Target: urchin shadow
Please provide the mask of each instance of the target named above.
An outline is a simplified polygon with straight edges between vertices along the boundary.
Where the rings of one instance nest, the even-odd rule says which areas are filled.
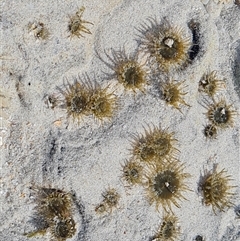
[[[32,217],[31,215],[31,218],[29,222],[31,224],[35,227],[36,227],[36,230],[45,230],[50,227],[49,226],[49,225],[45,218],[37,213],[35,213],[35,215],[34,213]]]

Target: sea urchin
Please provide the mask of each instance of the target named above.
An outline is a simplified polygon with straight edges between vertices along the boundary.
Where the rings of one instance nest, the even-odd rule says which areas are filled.
[[[184,36],[182,28],[172,26],[166,21],[160,24],[154,19],[149,19],[150,24],[146,24],[146,26],[142,25],[141,29],[139,29],[141,40],[142,49],[148,54],[155,60],[160,70],[164,72],[168,72],[171,70],[178,69],[184,66],[188,59],[188,52],[191,45],[190,39]]]
[[[101,60],[114,72],[110,74],[109,73],[109,78],[117,79],[118,82],[123,85],[123,87],[127,90],[131,90],[135,93],[138,89],[144,93],[145,87],[147,84],[147,73],[144,68],[143,64],[138,63],[138,57],[136,56],[129,56],[124,52],[126,51],[122,50],[116,51],[112,50],[112,57],[107,54],[106,54],[108,58],[111,62],[109,63],[105,61],[98,55]]]
[[[212,205],[212,207],[215,214],[216,209],[223,211],[227,208],[233,205],[234,204],[230,201],[234,195],[235,194],[229,191],[234,187],[229,184],[229,181],[231,181],[230,175],[226,175],[226,170],[224,169],[220,170],[222,171],[217,171],[217,166],[215,165],[212,171],[205,171],[205,175],[201,177],[199,184],[199,188],[203,195],[203,200],[206,206],[207,205]]]
[[[184,183],[186,178],[190,177],[190,174],[183,172],[184,166],[177,161],[174,161],[169,163],[160,165],[153,165],[149,168],[149,172],[145,175],[148,181],[148,185],[147,189],[148,197],[150,204],[155,203],[157,210],[161,204],[165,211],[172,211],[171,206],[172,204],[179,208],[178,200],[185,199],[181,192],[189,190],[188,186]]]
[[[174,133],[173,132],[169,132],[166,130],[164,130],[159,127],[154,126],[152,129],[146,130],[145,128],[145,132],[144,135],[133,135],[132,148],[132,152],[134,157],[139,160],[142,161],[149,163],[156,163],[161,162],[165,160],[168,160],[175,159],[175,155],[179,152],[175,145],[177,141],[174,137]]]
[[[169,214],[165,214],[159,228],[154,236],[153,241],[173,241],[177,239],[180,234],[179,228],[177,225],[178,220],[176,216]]]

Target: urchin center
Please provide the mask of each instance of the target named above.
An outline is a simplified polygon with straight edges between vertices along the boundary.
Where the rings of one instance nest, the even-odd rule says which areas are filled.
[[[137,85],[135,84],[139,81],[138,80],[140,77],[136,68],[137,67],[128,67],[124,73],[124,78],[127,84],[130,85]]]
[[[74,112],[80,113],[86,108],[87,102],[85,98],[81,96],[74,96],[71,100],[71,104],[70,102],[71,107],[71,111]]]
[[[224,107],[219,107],[215,110],[214,115],[214,119],[216,123],[223,124],[227,123],[227,122],[229,118],[229,111]]]
[[[179,186],[179,179],[177,178],[176,173],[173,172],[169,170],[167,170],[160,173],[158,173],[154,180],[154,184],[153,187],[158,197],[162,198],[167,199],[171,198],[178,190]]]
[[[175,58],[178,52],[179,43],[174,38],[170,37],[166,37],[162,40],[159,52],[162,57],[166,59],[171,59]]]
[[[135,177],[133,178],[138,178],[139,176],[138,170],[135,168],[134,168],[130,170],[130,176]]]

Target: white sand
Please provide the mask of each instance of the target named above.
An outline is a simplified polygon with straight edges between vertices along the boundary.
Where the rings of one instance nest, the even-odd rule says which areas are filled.
[[[32,238],[25,237],[22,233],[34,231],[34,227],[30,222],[35,206],[29,187],[36,186],[52,187],[75,192],[78,201],[82,206],[82,216],[76,209],[74,215],[77,225],[77,234],[70,240],[103,241],[123,240],[130,241],[150,240],[162,220],[162,208],[157,212],[154,205],[150,206],[146,198],[144,188],[137,186],[130,189],[121,179],[121,164],[130,157],[131,134],[144,133],[144,129],[148,124],[159,125],[174,132],[179,142],[178,148],[181,152],[179,156],[180,161],[185,163],[185,171],[193,175],[186,181],[192,192],[183,193],[187,200],[180,200],[181,208],[172,207],[182,229],[179,240],[193,240],[198,235],[203,235],[205,241],[220,241],[240,240],[240,219],[236,219],[236,215],[233,207],[224,212],[213,213],[212,207],[202,205],[202,197],[198,190],[199,178],[204,169],[211,170],[214,163],[218,163],[220,169],[225,168],[234,180],[230,183],[236,186],[234,204],[239,206],[239,123],[239,115],[235,118],[234,127],[219,132],[217,139],[212,141],[206,140],[202,132],[203,128],[208,122],[205,115],[206,109],[202,106],[204,99],[202,94],[198,92],[198,82],[205,72],[216,70],[219,77],[226,80],[226,89],[219,93],[219,98],[224,97],[239,112],[239,97],[234,89],[234,84],[237,80],[233,68],[240,53],[240,8],[231,2],[224,5],[210,1],[190,0],[186,1],[176,0],[125,0],[91,0],[87,1],[65,0],[34,1],[29,0],[7,1],[1,0],[0,4],[2,11],[0,20],[1,28],[1,91],[0,96],[3,106],[1,114],[1,134],[0,219],[0,241],[48,240],[47,236]],[[67,119],[66,111],[60,108],[49,109],[45,101],[49,95],[59,95],[65,81],[73,82],[73,78],[86,73],[103,85],[116,84],[116,80],[106,80],[106,75],[102,72],[112,72],[96,55],[97,50],[106,61],[104,51],[110,54],[112,49],[118,50],[124,47],[128,55],[138,50],[138,28],[150,17],[155,17],[160,22],[165,16],[171,24],[182,27],[187,36],[191,38],[191,32],[187,24],[192,18],[200,23],[201,33],[201,51],[193,63],[180,73],[172,73],[171,77],[178,80],[185,80],[187,94],[184,98],[192,107],[182,106],[182,114],[157,97],[151,84],[147,87],[146,94],[124,92],[122,87],[118,84],[115,93],[120,99],[121,107],[111,122],[105,122],[101,125],[90,117],[84,118],[80,125],[74,124],[71,119]],[[82,18],[95,24],[86,25],[93,34],[84,34],[84,38],[68,38],[67,28],[69,19],[82,5],[86,8]],[[121,196],[118,207],[111,214],[100,216],[95,213],[94,208],[101,200],[101,194],[108,187],[116,188]],[[28,28],[28,24],[35,21],[44,23],[50,33],[50,38],[45,41],[37,40]],[[50,157],[51,148],[55,149]]]

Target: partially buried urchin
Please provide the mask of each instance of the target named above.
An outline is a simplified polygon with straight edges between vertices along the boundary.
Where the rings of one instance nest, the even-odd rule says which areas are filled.
[[[79,120],[84,116],[93,115],[97,119],[101,121],[107,119],[111,119],[113,116],[118,106],[117,103],[117,98],[113,92],[109,91],[109,86],[104,88],[99,85],[96,81],[92,82],[88,76],[85,77],[84,81],[80,79],[80,81],[75,80],[74,84],[68,84],[65,91],[61,91],[64,97],[63,103],[63,107],[66,108],[68,117],[72,116],[73,120],[81,121]]]
[[[108,58],[111,62],[109,63],[105,61],[99,56],[102,61],[114,72],[110,74],[109,73],[109,78],[111,78],[115,79],[127,90],[131,90],[135,93],[138,90],[144,92],[147,84],[147,73],[145,69],[144,70],[144,65],[139,63],[138,61],[138,57],[134,56],[127,56],[127,55],[124,50],[114,51],[113,49],[112,53],[112,57],[107,54],[106,54]]]
[[[172,213],[172,205],[173,205],[179,208],[180,206],[178,201],[182,199],[187,199],[183,196],[182,192],[189,190],[188,186],[185,183],[185,179],[190,177],[190,174],[184,172],[184,166],[178,161],[174,161],[169,163],[160,165],[154,165],[150,166],[148,171],[146,175],[148,185],[146,189],[148,199],[151,204],[156,203],[156,209],[159,209],[159,206],[162,206],[164,210],[168,212],[170,210]]]
[[[117,206],[119,202],[120,196],[118,192],[113,188],[108,188],[102,193],[103,201],[95,207],[95,211],[99,214],[102,214],[109,211],[112,212],[113,208]]]
[[[70,21],[68,25],[68,30],[70,33],[70,37],[77,36],[78,38],[83,37],[82,33],[84,33],[91,34],[90,30],[86,27],[85,28],[85,24],[92,24],[91,22],[83,20],[82,17],[83,13],[85,9],[86,8],[82,7],[76,12],[76,14],[70,17]]]
[[[217,166],[214,166],[213,170],[211,171],[205,171],[204,176],[201,176],[199,184],[199,188],[202,193],[203,197],[203,202],[207,205],[212,205],[212,207],[215,214],[216,210],[217,209],[223,211],[227,208],[232,206],[233,204],[231,199],[233,198],[234,194],[234,193],[230,191],[234,186],[231,186],[229,182],[232,180],[230,175],[227,175],[227,173],[225,169],[220,170],[222,171],[217,171]]]
[[[179,227],[177,225],[178,220],[176,216],[170,214],[164,215],[164,216],[161,224],[153,238],[152,241],[173,241],[177,239],[179,237],[180,233]]]
[[[160,127],[158,127],[154,126],[153,128],[145,129],[145,133],[140,135],[133,135],[132,148],[131,152],[132,152],[134,158],[141,161],[149,163],[161,163],[167,160],[168,161],[173,160],[171,159],[176,159],[176,154],[179,152],[176,146],[177,141],[174,137],[174,133]]]
[[[162,23],[157,23],[156,19],[149,19],[150,24],[145,26],[144,25],[139,29],[140,35],[142,48],[150,57],[154,59],[160,71],[167,72],[179,69],[185,66],[188,61],[188,53],[191,46],[190,38],[184,36],[183,30],[179,27],[172,27],[166,20]]]
[[[180,105],[191,106],[187,104],[183,98],[183,96],[187,94],[188,93],[183,91],[183,89],[186,87],[182,84],[186,81],[179,82],[170,80],[164,83],[161,83],[160,86],[163,97],[163,98],[166,102],[168,104],[172,106],[181,112]]]
[[[128,182],[129,184],[133,185],[137,184],[141,184],[142,183],[143,173],[143,167],[135,160],[128,160],[130,161],[126,161],[124,165],[122,165],[122,178]]]

